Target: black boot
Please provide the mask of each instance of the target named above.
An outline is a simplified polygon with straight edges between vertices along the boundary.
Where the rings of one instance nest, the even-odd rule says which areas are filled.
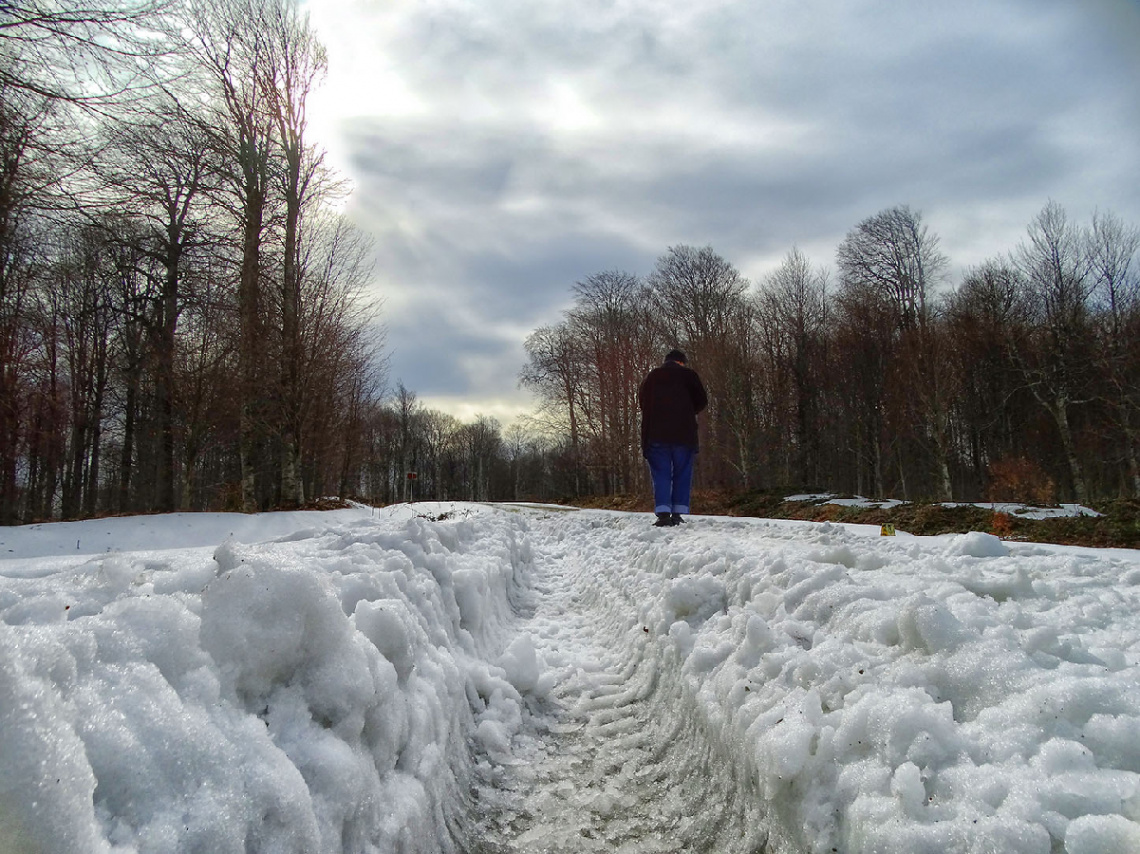
[[[671,516],[670,525],[678,525],[684,523],[685,521],[680,514],[674,512]]]
[[[672,526],[674,523],[670,513],[656,513],[657,520],[654,524],[655,527],[663,527]]]

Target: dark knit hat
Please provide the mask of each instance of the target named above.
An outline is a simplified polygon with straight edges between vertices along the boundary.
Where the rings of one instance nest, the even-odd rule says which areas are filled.
[[[666,361],[672,361],[684,364],[687,362],[687,358],[684,352],[678,349],[674,349],[667,354],[665,358]]]

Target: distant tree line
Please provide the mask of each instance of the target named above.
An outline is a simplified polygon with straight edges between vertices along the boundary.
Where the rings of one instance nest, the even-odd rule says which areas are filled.
[[[571,496],[572,473],[557,441],[538,434],[521,421],[505,429],[497,419],[481,415],[466,423],[449,414],[423,406],[412,391],[397,383],[396,391],[373,410],[359,457],[367,461],[351,494],[371,503],[384,504],[421,500],[462,500],[469,501],[534,500],[551,501]]]
[[[328,493],[351,493],[369,467],[368,442],[377,414],[380,342],[361,288],[370,276],[369,245],[333,210],[345,191],[306,135],[307,100],[325,71],[325,56],[296,0],[102,0],[93,4],[13,0],[0,9],[0,523],[122,512],[293,506]]]
[[[1050,201],[1028,225],[1026,237],[1010,252],[967,271],[959,283],[948,282],[949,261],[919,213],[903,205],[882,211],[855,225],[838,247],[834,276],[793,247],[776,270],[754,287],[710,247],[674,246],[646,277],[614,270],[595,274],[574,286],[574,303],[561,322],[535,330],[526,342],[528,361],[520,380],[537,394],[550,441],[551,469],[563,472],[558,488],[567,494],[618,493],[646,488],[639,452],[635,393],[639,382],[672,346],[683,348],[707,385],[712,403],[703,419],[698,486],[726,489],[810,489],[942,501],[1008,497],[1038,501],[1140,496],[1140,279],[1136,261],[1140,232],[1111,213],[1098,213],[1084,227],[1072,221],[1060,205]]]

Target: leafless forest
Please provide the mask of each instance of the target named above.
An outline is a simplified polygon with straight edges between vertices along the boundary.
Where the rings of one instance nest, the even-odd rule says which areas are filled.
[[[29,1],[6,4],[0,15],[0,516],[5,523],[103,513],[214,507],[245,508],[299,504],[314,496],[348,490],[358,471],[368,410],[376,398],[378,344],[362,289],[371,273],[368,242],[333,212],[344,188],[306,137],[306,102],[325,70],[325,53],[294,3],[284,0],[122,1],[103,8]]]
[[[548,420],[562,429],[561,466],[572,491],[619,493],[642,487],[635,391],[639,379],[671,346],[681,346],[704,379],[712,402],[704,423],[698,476],[705,486],[726,489],[819,489],[919,500],[1013,499],[1044,502],[1140,495],[1137,439],[1140,420],[1140,293],[1136,264],[1140,232],[1110,213],[1097,213],[1087,225],[1073,222],[1059,204],[1049,201],[1032,220],[1018,246],[950,281],[951,264],[919,213],[898,205],[855,224],[837,249],[834,273],[814,266],[793,247],[777,270],[754,287],[710,248],[672,247],[645,278],[622,272],[600,272],[575,286],[575,304],[561,323],[534,331],[527,343],[529,363],[521,379],[541,396]]]
[[[1135,263],[1140,233],[1109,212],[1075,223],[1058,203],[1048,202],[1009,252],[957,277],[919,213],[900,205],[857,223],[837,249],[833,273],[792,248],[775,273],[753,284],[710,248],[672,246],[648,275],[602,271],[574,285],[574,305],[561,322],[532,332],[520,380],[540,401],[536,417],[505,430],[491,417],[467,423],[424,407],[401,385],[387,395],[377,307],[364,297],[372,273],[369,241],[336,212],[347,190],[307,134],[306,103],[325,72],[326,54],[294,0],[127,0],[104,7],[17,0],[0,9],[0,524],[128,512],[299,506],[328,494],[384,502],[417,498],[546,499],[644,490],[635,405],[637,383],[671,346],[685,348],[714,401],[704,421],[698,485],[723,489],[806,488],[942,500],[1008,496],[1042,501],[1140,495],[1140,291]]]

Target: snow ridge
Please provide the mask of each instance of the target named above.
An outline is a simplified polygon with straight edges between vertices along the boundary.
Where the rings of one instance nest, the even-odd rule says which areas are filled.
[[[4,700],[0,718],[0,835],[42,852],[274,851],[431,852],[456,849],[471,761],[468,740],[481,727],[494,727],[508,743],[520,719],[520,696],[503,669],[487,664],[528,556],[515,519],[498,517],[447,524],[393,516],[299,531],[276,542],[245,546],[228,540],[215,551],[114,554],[46,575],[44,566],[10,565],[15,574],[42,578],[0,578],[0,679]]]
[[[976,852],[1107,854],[1140,851],[1140,554],[1001,542],[987,535],[879,538],[870,527],[716,518],[655,530],[644,515],[471,505],[419,506],[292,517],[266,517],[265,541],[255,543],[259,517],[243,517],[244,538],[202,549],[206,534],[187,516],[147,517],[147,535],[120,520],[18,532],[0,569],[0,836],[15,851],[169,852],[631,852]],[[113,546],[117,530],[137,550],[76,556],[75,538]],[[215,532],[230,522],[216,514],[199,522]]]

